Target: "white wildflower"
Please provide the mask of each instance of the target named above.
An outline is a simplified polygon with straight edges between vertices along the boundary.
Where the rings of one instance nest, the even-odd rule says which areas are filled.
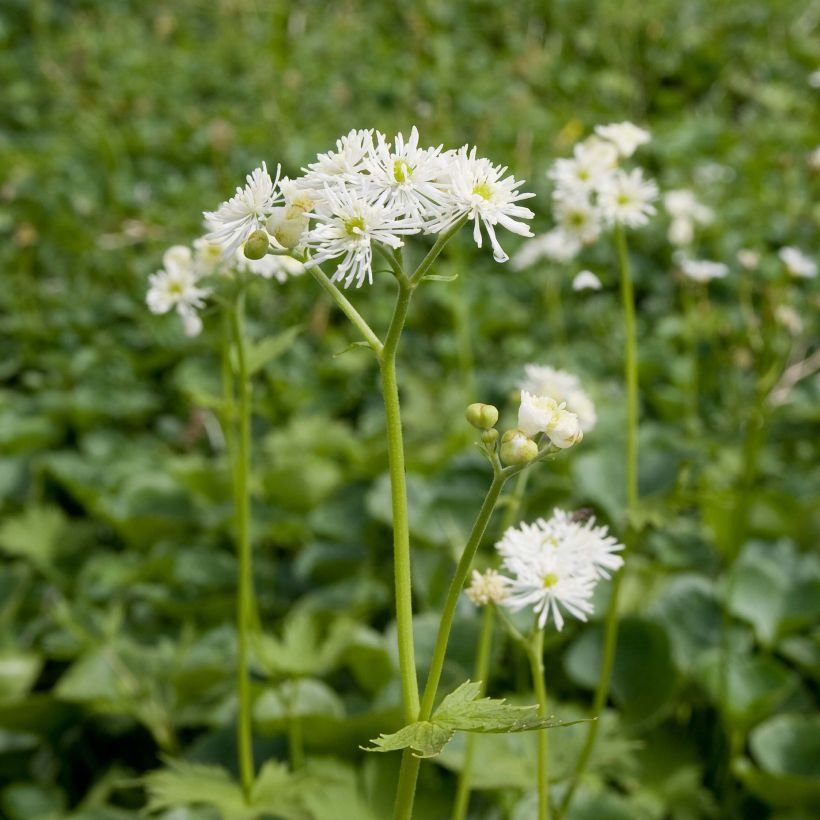
[[[183,246],[173,246],[167,250],[163,257],[163,269],[150,276],[146,302],[150,311],[156,314],[164,314],[174,309],[182,319],[186,335],[195,336],[201,331],[202,324],[195,312],[203,307],[210,290],[198,286],[198,277],[194,267],[193,256],[190,248]]]
[[[239,271],[244,271],[268,279],[275,278],[278,282],[283,283],[289,278],[303,274],[306,267],[296,259],[285,255],[269,254],[257,260],[248,259],[240,248],[235,255],[235,268]]]
[[[797,278],[814,278],[817,274],[817,264],[810,258],[800,250],[794,247],[785,246],[781,248],[778,252],[779,257],[785,266],[789,274]]]
[[[596,411],[593,403],[582,387],[579,379],[575,374],[548,366],[529,363],[524,367],[525,377],[518,386],[521,391],[538,396],[550,396],[557,404],[565,403],[567,410],[577,415],[583,432],[588,432],[593,429],[597,421]]]
[[[490,603],[499,604],[507,597],[507,579],[495,570],[489,569],[482,574],[476,570],[472,570],[471,583],[466,592],[467,597],[477,606],[484,606]]]
[[[722,263],[706,260],[697,260],[683,257],[679,259],[679,266],[684,275],[695,281],[702,282],[708,282],[718,278],[724,278],[729,272],[728,266]]]
[[[577,415],[566,409],[565,403],[560,403],[551,397],[534,395],[522,389],[518,418],[518,429],[528,437],[533,437],[539,433],[545,433],[549,436],[551,443],[562,449],[569,447],[579,442],[584,435]]]
[[[222,246],[226,257],[232,256],[235,251],[242,246],[252,232],[256,230],[264,229],[267,218],[281,198],[278,186],[280,169],[277,165],[276,179],[272,179],[264,163],[246,177],[246,184],[244,188],[237,187],[235,196],[225,202],[214,212],[205,212],[204,216],[211,229],[205,238],[210,242]]]
[[[524,243],[512,259],[511,264],[514,270],[522,270],[533,265],[542,258],[559,263],[566,263],[575,257],[582,247],[579,239],[568,234],[559,227]]]
[[[586,192],[598,190],[602,187],[617,168],[618,154],[614,146],[601,140],[591,139],[575,145],[572,158],[557,159],[546,175],[556,184],[556,194],[560,196],[572,192]]]
[[[737,259],[741,266],[747,270],[754,270],[759,266],[760,260],[760,255],[751,249],[743,248],[737,251]]]
[[[519,235],[528,237],[533,236],[530,227],[520,220],[534,218],[534,212],[516,203],[535,195],[531,193],[523,193],[518,190],[523,183],[512,176],[505,176],[507,167],[494,165],[486,158],[477,157],[475,147],[469,150],[465,146],[448,157],[446,176],[442,179],[444,195],[437,216],[426,225],[427,232],[439,233],[446,230],[461,218],[465,216],[474,223],[473,236],[477,246],[482,247],[482,226],[488,235],[495,260],[499,262],[507,261],[508,257],[497,240],[494,226],[499,225]]]
[[[303,170],[304,174],[298,181],[299,187],[316,190],[317,196],[322,197],[326,187],[355,184],[357,178],[364,167],[364,161],[372,149],[373,139],[373,129],[363,130],[352,129],[349,133],[336,141],[336,150],[318,154],[316,161]]]
[[[601,290],[602,284],[598,276],[589,270],[581,270],[574,278],[572,282],[572,289],[577,292],[585,290]]]
[[[394,249],[403,245],[400,235],[417,233],[421,228],[416,221],[400,218],[404,215],[396,206],[390,207],[368,200],[366,191],[354,191],[343,186],[334,191],[326,187],[324,191],[322,209],[317,211],[314,217],[320,223],[309,232],[306,238],[306,245],[312,252],[312,256],[306,263],[306,268],[342,256],[332,277],[332,281],[343,280],[346,288],[355,281],[360,288],[366,280],[372,284],[372,242],[379,242]]]
[[[612,224],[622,224],[631,228],[639,227],[648,223],[650,217],[656,212],[652,202],[658,196],[658,189],[654,180],[644,179],[642,169],[637,168],[627,173],[619,169],[609,180],[599,193],[598,204],[606,220]]]
[[[583,191],[568,191],[555,199],[554,206],[554,214],[559,227],[565,236],[577,239],[580,243],[589,244],[597,240],[601,232],[602,223],[600,211],[592,202],[587,193]]]
[[[621,156],[625,158],[632,156],[638,147],[649,142],[652,134],[628,121],[614,124],[596,126],[595,132],[599,137],[612,143],[616,148]]]

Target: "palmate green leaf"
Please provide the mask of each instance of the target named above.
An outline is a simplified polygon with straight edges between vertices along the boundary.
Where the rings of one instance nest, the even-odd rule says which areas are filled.
[[[372,741],[374,747],[365,750],[383,752],[410,748],[420,757],[433,757],[439,754],[453,737],[456,731],[464,731],[484,733],[510,733],[572,725],[558,721],[551,717],[541,717],[536,714],[536,706],[517,706],[509,704],[503,699],[479,698],[481,683],[467,681],[443,699],[429,721],[418,721],[405,727],[394,733],[380,736]]]

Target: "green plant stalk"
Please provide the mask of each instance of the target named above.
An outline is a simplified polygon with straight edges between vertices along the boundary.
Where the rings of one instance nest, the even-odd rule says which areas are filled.
[[[231,315],[231,321],[237,360],[237,391],[238,431],[234,475],[235,520],[239,570],[237,608],[238,657],[237,674],[237,688],[239,707],[237,734],[240,780],[246,800],[249,799],[255,775],[253,758],[252,735],[251,693],[249,667],[249,649],[253,607],[253,576],[250,537],[250,504],[249,489],[250,455],[251,391],[247,364],[246,345],[244,331],[244,290],[239,291]]]
[[[288,741],[289,757],[291,765],[291,769],[295,771],[303,767],[305,761],[303,731],[301,716],[290,714],[288,720]]]
[[[493,606],[487,605],[484,612],[479,639],[479,647],[474,670],[474,679],[481,683],[481,695],[486,691],[489,677],[489,660],[495,624]],[[471,771],[475,752],[476,734],[467,732],[464,762],[458,780],[456,796],[452,818],[456,820],[464,820],[469,804]],[[525,469],[518,476],[503,517],[500,529],[501,534],[516,522],[531,472]]]
[[[544,630],[536,626],[534,633],[531,640],[528,644],[528,655],[535,693],[538,705],[538,712],[541,717],[548,717],[547,696],[544,678],[543,651],[544,639]],[[550,814],[549,798],[548,739],[548,729],[537,730],[538,738],[537,781],[538,801],[538,820],[549,820]]]
[[[621,226],[617,226],[615,232],[620,272],[620,284],[625,334],[625,376],[627,395],[627,428],[626,455],[627,513],[622,556],[626,559],[634,545],[634,515],[637,511],[638,497],[638,484],[637,439],[639,406],[637,352],[637,341],[634,294],[625,233]],[[600,717],[608,697],[618,632],[618,603],[624,572],[623,568],[615,576],[612,584],[610,600],[605,617],[603,653],[601,671],[593,701],[592,712],[595,717]],[[588,764],[594,746],[601,721],[593,720],[589,724],[585,741],[577,762],[575,772],[557,813],[557,817],[562,817],[568,809],[575,791]]]
[[[494,608],[493,604],[487,604],[484,609],[474,672],[474,679],[480,683],[480,696],[484,696],[486,692],[492,646],[494,619]],[[471,791],[470,778],[475,752],[476,733],[467,733],[465,753],[462,769],[459,775],[453,811],[452,820],[462,820],[466,817]]]

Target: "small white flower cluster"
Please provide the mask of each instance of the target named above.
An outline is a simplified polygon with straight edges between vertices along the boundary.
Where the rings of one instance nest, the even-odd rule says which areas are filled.
[[[695,227],[699,225],[709,225],[714,219],[714,213],[711,208],[699,202],[692,191],[684,189],[667,191],[664,196],[664,206],[672,219],[667,235],[669,240],[673,245],[682,246],[690,245],[694,239]]]
[[[518,386],[521,391],[538,396],[548,396],[559,403],[565,403],[567,410],[577,416],[582,432],[587,433],[593,429],[597,421],[596,411],[593,403],[582,387],[578,376],[567,371],[533,363],[525,365],[525,377]]]
[[[800,250],[798,248],[786,246],[781,248],[778,252],[779,257],[790,275],[796,278],[812,278],[816,277],[818,269],[817,263]]]
[[[514,260],[515,267],[524,268],[543,257],[559,263],[568,262],[576,256],[584,246],[596,242],[604,228],[618,224],[631,228],[643,226],[656,211],[652,203],[658,196],[658,187],[653,180],[645,178],[642,168],[626,170],[620,166],[621,161],[632,156],[637,148],[650,141],[650,133],[629,122],[596,126],[594,135],[575,145],[572,157],[558,159],[546,174],[555,186],[552,195],[556,228],[524,244]]]
[[[498,225],[522,236],[533,236],[525,221],[534,216],[531,210],[517,203],[534,195],[518,191],[522,183],[466,145],[456,150],[419,147],[419,133],[414,126],[408,139],[399,133],[391,143],[385,135],[375,130],[353,130],[336,141],[336,149],[319,155],[297,180],[271,179],[264,165],[248,177],[248,185],[216,211],[205,215],[213,227],[210,237],[232,249],[240,246],[256,231],[266,231],[273,247],[307,255],[307,267],[338,259],[333,281],[343,281],[345,287],[372,283],[373,242],[394,250],[403,245],[403,236],[421,233],[444,234],[463,219],[473,222],[473,236],[479,248],[486,233],[497,261],[502,262],[508,258],[496,237]]]
[[[498,604],[502,602],[508,594],[507,587],[508,579],[500,575],[496,570],[488,569],[483,573],[473,570],[471,578],[471,583],[466,592],[467,597],[477,606],[484,606],[490,603]]]
[[[566,449],[581,441],[583,437],[583,430],[578,415],[567,408],[566,402],[559,401],[549,396],[533,394],[522,389],[518,418],[518,429],[530,439],[544,432],[556,447]]]
[[[564,626],[563,610],[583,621],[593,612],[592,594],[600,579],[607,579],[623,565],[623,558],[617,554],[623,547],[605,526],[595,526],[594,518],[579,521],[579,516],[556,508],[550,520],[538,519],[533,523],[509,528],[496,545],[503,567],[509,574],[494,581],[494,590],[503,589],[501,604],[516,612],[530,606],[538,617],[538,627],[543,629],[551,615],[559,632]]]
[[[691,280],[703,283],[707,283],[715,279],[727,277],[729,271],[729,267],[723,263],[707,260],[698,260],[690,258],[683,254],[675,255],[675,260],[682,273]]]

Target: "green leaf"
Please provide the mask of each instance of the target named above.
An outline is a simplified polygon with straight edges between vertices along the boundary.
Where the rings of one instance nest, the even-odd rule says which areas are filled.
[[[455,274],[427,274],[422,277],[422,281],[430,281],[451,282],[457,280],[459,276],[456,272]]]
[[[19,515],[6,520],[0,529],[0,548],[9,555],[22,557],[42,571],[50,571],[60,537],[66,526],[66,517],[58,507],[31,506]]]
[[[250,377],[262,369],[269,363],[286,352],[292,345],[297,337],[304,329],[302,325],[295,325],[276,335],[248,344],[247,355],[247,368]]]
[[[388,735],[383,734],[372,742],[376,747],[365,750],[382,752],[411,748],[420,757],[432,757],[438,755],[457,731],[488,733],[509,733],[551,728],[570,724],[560,722],[551,717],[541,717],[536,714],[537,706],[516,706],[508,703],[503,699],[479,698],[481,683],[466,681],[444,699],[428,721],[418,721]]]
[[[28,693],[38,676],[42,667],[43,659],[36,654],[11,650],[0,653],[0,701],[14,700],[24,696]]]
[[[362,340],[358,340],[352,342],[347,346],[343,349],[331,355],[334,359],[340,357],[345,354],[355,349],[364,348],[369,348],[370,344],[367,342]]]

